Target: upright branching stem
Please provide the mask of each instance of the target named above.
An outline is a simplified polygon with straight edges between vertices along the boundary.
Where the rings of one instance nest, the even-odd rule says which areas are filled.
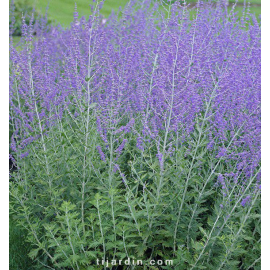
[[[148,95],[150,96],[152,92],[153,88],[153,84],[155,72],[157,70],[158,60],[161,48],[164,41],[166,37],[166,35],[168,31],[168,25],[170,17],[171,9],[171,5],[169,5],[168,14],[168,18],[165,25],[165,29],[161,40],[159,40],[159,45],[157,49],[157,51],[155,55],[153,64],[151,65],[153,66],[152,68],[150,80],[149,90]],[[146,119],[149,115],[150,109],[150,104],[151,103],[147,102],[146,113]]]
[[[50,172],[49,169],[48,159],[47,156],[47,152],[45,143],[43,131],[40,118],[38,111],[38,110],[35,93],[34,89],[34,85],[32,71],[31,60],[30,51],[28,54],[28,64],[30,79],[30,86],[32,94],[33,100],[34,98],[34,103],[35,111],[38,122],[41,138],[44,154],[45,161],[46,167],[46,172],[49,177]],[[50,188],[51,189],[52,180],[53,179],[49,178],[49,182]],[[30,49],[31,48],[27,49],[30,50]]]
[[[85,226],[84,215],[85,217],[84,211],[85,191],[85,186],[87,181],[86,178],[87,155],[88,147],[89,129],[90,115],[90,111],[91,107],[90,106],[91,98],[90,87],[90,83],[92,79],[91,75],[92,65],[92,60],[93,56],[91,50],[93,34],[93,30],[95,26],[94,24],[95,22],[97,9],[99,4],[99,1],[97,1],[95,7],[94,11],[92,16],[91,27],[89,31],[88,55],[87,80],[87,115],[86,120],[85,137],[84,158],[83,156],[84,161],[83,168],[83,175],[82,188],[81,195],[82,193],[81,211],[83,230],[85,233]]]
[[[220,234],[227,223],[232,214],[243,198],[246,193],[249,189],[253,182],[259,172],[259,169],[256,174],[251,178],[247,186],[242,194],[243,195],[240,195],[238,199],[234,205],[232,209],[228,215],[228,219],[227,217],[224,222],[218,232],[215,236],[217,238]],[[216,227],[218,221],[221,216],[221,212],[216,218],[216,219],[212,228],[210,232],[203,248],[194,264],[192,266],[191,270],[193,270],[197,265],[203,255],[205,250],[208,245],[209,242]],[[215,239],[214,242],[212,244],[211,249],[214,245],[215,243]]]
[[[66,206],[65,208],[65,219],[67,227],[68,232],[68,236],[69,244],[71,248],[73,256],[75,257],[76,254],[73,246],[71,232],[69,217],[69,212]],[[79,267],[77,261],[75,263],[78,270],[79,270]]]
[[[231,255],[233,248],[237,242],[240,234],[241,234],[246,223],[248,218],[250,217],[250,213],[253,208],[254,205],[257,200],[258,197],[260,193],[261,192],[257,191],[252,201],[251,206],[249,206],[248,210],[243,220],[239,229],[234,237],[229,249],[229,250],[226,251],[226,255],[224,260],[221,263],[217,270],[221,270],[229,258],[230,254]]]
[[[199,204],[197,203],[200,202],[208,183],[211,179],[214,174],[215,172],[216,174],[216,170],[223,159],[223,157],[220,157],[217,162],[215,166],[208,177],[204,183],[204,184],[201,191],[200,190],[199,195],[195,203],[195,205],[193,208],[192,214],[188,227],[188,235],[189,237],[190,228],[191,230],[193,220]],[[226,151],[229,150],[230,147],[236,138],[239,134],[245,123],[244,121],[242,124],[237,130],[234,135],[231,139],[226,148]]]
[[[105,262],[106,256],[106,251],[105,242],[103,230],[102,225],[102,221],[100,213],[100,209],[99,198],[96,198],[96,205],[98,213],[99,223],[100,230],[101,234],[101,237],[103,245],[103,259]]]
[[[186,194],[191,176],[192,171],[195,161],[197,153],[197,151],[201,142],[201,139],[203,131],[208,115],[208,114],[212,100],[213,99],[216,92],[216,90],[218,86],[218,84],[216,84],[207,103],[206,108],[201,126],[199,130],[199,135],[197,140],[193,157],[191,163],[188,173],[182,198],[181,197],[181,202],[180,207],[178,212],[176,224],[174,232],[174,254],[176,251],[176,241],[177,237],[178,227],[180,220],[182,210],[185,200]],[[195,31],[194,29],[194,35],[192,36],[195,36]]]

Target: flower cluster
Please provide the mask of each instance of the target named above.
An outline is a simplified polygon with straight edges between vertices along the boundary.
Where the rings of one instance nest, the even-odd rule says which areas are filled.
[[[109,130],[114,130],[114,134],[130,132],[135,122],[141,126],[138,138],[139,142],[148,138],[159,141],[161,134],[165,133],[162,143],[164,155],[177,134],[179,140],[187,140],[200,119],[203,128],[207,126],[209,145],[219,145],[220,149],[216,148],[218,158],[241,160],[246,174],[250,176],[260,161],[260,29],[256,18],[250,14],[250,21],[237,22],[237,16],[232,12],[227,16],[221,5],[200,3],[194,19],[190,19],[187,6],[180,6],[176,3],[171,6],[170,16],[156,23],[154,16],[145,16],[151,1],[144,1],[143,7],[137,11],[139,1],[131,1],[126,14],[119,21],[116,14],[112,14],[106,23],[97,16],[99,7],[94,8],[93,13],[88,21],[83,18],[79,21],[77,14],[70,29],[53,28],[48,32],[40,30],[36,42],[31,41],[34,26],[23,24],[23,37],[25,41],[17,51],[11,42],[11,58],[10,99],[12,113],[11,120],[14,127],[13,146],[15,137],[19,148],[24,149],[18,139],[22,140],[34,133],[38,138],[53,126],[72,105],[76,109],[68,112],[75,117],[87,110],[80,101],[85,98],[89,104],[98,103],[99,113],[98,117],[100,134],[105,141]],[[159,13],[158,6],[154,5],[152,12]],[[136,12],[136,21],[132,18]]]

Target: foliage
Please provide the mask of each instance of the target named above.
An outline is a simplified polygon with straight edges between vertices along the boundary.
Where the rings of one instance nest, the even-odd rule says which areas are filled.
[[[9,269],[14,270],[19,270],[26,269],[30,270],[32,266],[32,262],[28,256],[29,251],[30,252],[31,248],[29,244],[27,243],[25,238],[26,236],[26,231],[21,228],[17,226],[15,221],[11,219],[10,218],[9,225]]]
[[[35,262],[35,269],[105,269],[96,263],[97,258],[111,261],[110,269],[141,269],[135,266],[113,267],[113,260],[138,259],[145,261],[173,259],[173,269],[256,269],[260,264],[260,26],[255,17],[244,10],[240,21],[234,12],[228,12],[223,0],[217,4],[200,2],[194,8],[196,16],[191,21],[187,5],[165,4],[162,12],[157,2],[154,6],[148,1],[133,1],[122,11],[123,17],[113,13],[106,21],[100,14],[103,2],[95,1],[89,21],[79,20],[76,9],[70,30],[59,27],[41,28],[33,41],[33,25],[22,24],[22,49],[18,52],[11,42],[10,55],[10,123],[13,132],[10,140],[11,158],[18,168],[10,173],[11,214],[17,225],[27,230],[27,238],[32,248],[29,255]],[[172,269],[167,264],[151,269]]]
[[[45,20],[47,21],[47,25],[51,23],[51,19],[47,20],[47,16],[41,15],[41,13],[35,10],[32,6],[29,0],[16,0],[15,2],[13,1],[10,2],[10,8],[9,25],[11,29],[11,34],[14,36],[21,36],[22,34],[21,30],[22,24],[22,18],[23,16],[26,23],[26,24],[30,24],[31,18],[33,15],[33,22]]]

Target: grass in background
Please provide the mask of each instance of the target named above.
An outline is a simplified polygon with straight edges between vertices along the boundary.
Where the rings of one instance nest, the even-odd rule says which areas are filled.
[[[73,14],[75,5],[75,1],[77,4],[77,8],[80,16],[84,16],[88,17],[90,13],[90,9],[89,5],[93,2],[90,0],[55,0],[51,1],[47,0],[29,0],[29,3],[33,4],[39,11],[45,12],[47,6],[49,7],[48,14],[52,19],[64,26],[68,26],[73,19]],[[105,2],[101,12],[105,17],[109,16],[112,10],[117,11],[120,6],[123,7],[127,4],[129,0],[105,0]],[[254,13],[258,17],[261,13],[261,9],[260,5],[262,0],[251,0],[251,12]],[[187,0],[187,2],[192,3],[197,2],[197,0]],[[241,12],[242,8],[237,6],[237,11]],[[242,4],[245,0],[239,0],[238,3]],[[234,1],[230,0],[229,3],[234,3]],[[256,4],[258,6],[252,6]]]
[[[77,5],[77,9],[80,16],[84,16],[88,17],[91,11],[90,8],[91,0],[56,0],[52,1],[48,4],[49,1],[43,0],[31,0],[28,2],[32,3],[35,7],[45,13],[47,5],[49,7],[48,11],[48,15],[54,20],[58,22],[64,26],[68,26],[73,19],[73,14],[76,1]],[[128,2],[128,0],[106,0],[102,9],[102,13],[105,17],[109,16],[112,10],[117,11],[120,6],[124,7]]]

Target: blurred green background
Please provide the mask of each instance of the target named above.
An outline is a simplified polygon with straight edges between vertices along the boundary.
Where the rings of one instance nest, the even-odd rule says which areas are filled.
[[[29,4],[33,6],[39,11],[43,13],[46,11],[46,7],[49,6],[48,14],[51,19],[62,24],[64,26],[68,26],[73,18],[74,7],[76,1],[78,10],[80,16],[88,16],[90,12],[90,8],[89,6],[92,0],[36,0],[26,0]],[[105,17],[109,16],[112,10],[117,10],[120,6],[124,7],[128,2],[128,0],[105,0],[105,2],[101,12]],[[256,14],[256,16],[259,16],[261,12],[261,0],[251,0],[251,12]],[[188,3],[193,3],[198,0],[187,0]],[[239,5],[236,10],[240,11],[243,9]],[[240,0],[237,2],[241,5],[245,0]],[[231,0],[228,2],[235,3]],[[22,1],[20,0],[14,0],[17,1]]]

